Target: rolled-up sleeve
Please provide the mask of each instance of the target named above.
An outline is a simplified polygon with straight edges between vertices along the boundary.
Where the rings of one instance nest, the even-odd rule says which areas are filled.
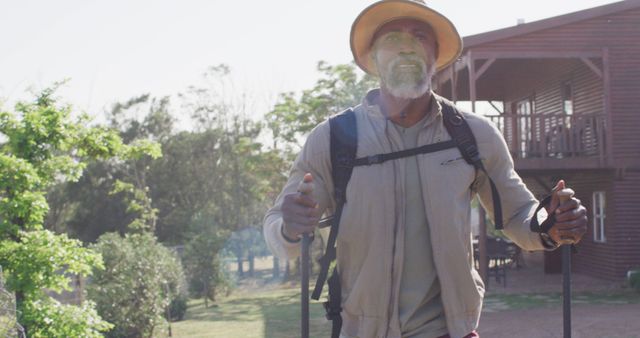
[[[474,134],[479,135],[479,150],[485,167],[489,175],[494,182],[500,195],[504,228],[504,234],[525,250],[546,250],[538,233],[530,231],[530,221],[534,214],[539,202],[528,189],[514,169],[514,163],[503,137],[499,130],[490,121],[477,117],[479,121],[475,121],[478,128],[474,128]],[[482,205],[492,220],[494,216],[494,208],[490,184],[485,174],[479,171],[476,188]],[[539,216],[544,218],[546,213],[543,208]]]
[[[291,259],[297,257],[300,253],[300,242],[292,243],[283,238],[281,229],[283,225],[281,208],[285,195],[296,192],[299,184],[306,173],[311,173],[314,180],[314,190],[313,194],[321,211],[333,208],[333,184],[331,174],[331,166],[329,140],[329,122],[325,121],[312,130],[291,168],[287,182],[275,201],[274,206],[267,211],[264,220],[263,231],[267,245],[273,254],[281,259]]]

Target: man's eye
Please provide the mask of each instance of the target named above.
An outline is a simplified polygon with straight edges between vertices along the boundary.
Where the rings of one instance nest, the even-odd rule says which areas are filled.
[[[385,40],[390,42],[394,42],[399,40],[399,37],[397,35],[393,34],[392,35],[388,35]]]

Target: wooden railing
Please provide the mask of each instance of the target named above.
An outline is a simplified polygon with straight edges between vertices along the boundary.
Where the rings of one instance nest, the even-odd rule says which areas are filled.
[[[493,121],[503,134],[514,159],[539,158],[556,158],[599,157],[604,160],[606,145],[606,118],[604,114],[575,114],[570,115],[560,114],[535,114],[531,115],[513,114],[486,116]]]

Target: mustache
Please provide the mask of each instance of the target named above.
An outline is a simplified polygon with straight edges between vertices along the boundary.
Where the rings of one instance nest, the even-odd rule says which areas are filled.
[[[392,69],[400,65],[401,64],[413,64],[413,65],[421,67],[422,69],[426,68],[426,64],[424,60],[416,55],[399,55],[392,59],[392,60],[389,65]]]

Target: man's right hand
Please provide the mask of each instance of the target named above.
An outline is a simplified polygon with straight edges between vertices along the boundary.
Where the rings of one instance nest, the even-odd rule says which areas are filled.
[[[281,209],[283,220],[283,231],[287,238],[292,240],[296,240],[304,233],[312,233],[318,225],[321,216],[321,212],[318,207],[318,203],[313,196],[314,184],[312,175],[307,172],[299,185],[296,193],[285,194]]]

